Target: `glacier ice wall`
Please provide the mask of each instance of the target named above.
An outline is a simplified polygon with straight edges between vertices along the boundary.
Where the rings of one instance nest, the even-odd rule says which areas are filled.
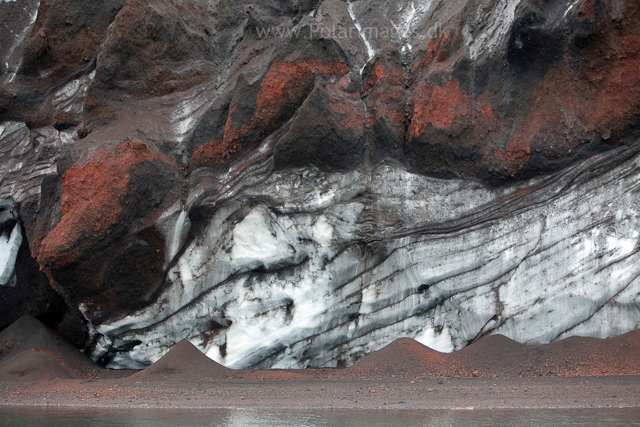
[[[572,335],[611,336],[638,327],[636,191],[640,101],[640,5],[628,0],[472,0],[226,1],[186,0],[83,2],[0,1],[2,45],[0,51],[0,198],[13,198],[18,210],[0,221],[0,282],[17,285],[1,287],[0,328],[26,312],[64,321],[73,342],[112,367],[138,367],[156,360],[178,341],[186,337],[214,359],[230,367],[343,366],[403,335],[442,351],[457,350],[487,334],[500,333],[522,342],[544,343]]]
[[[18,254],[23,238],[19,223],[15,221],[2,221],[14,223],[5,228],[6,224],[2,224],[4,230],[0,234],[0,286],[9,285],[7,284],[15,285],[15,267]],[[0,219],[5,220],[7,215],[2,215],[8,211],[0,211]]]
[[[203,231],[191,239],[168,272],[166,287],[155,303],[126,317],[97,325],[95,332],[101,338],[93,353],[96,358],[113,351],[112,367],[138,367],[160,358],[173,344],[186,337],[213,359],[232,368],[290,368],[344,366],[404,335],[442,352],[457,350],[485,335],[499,333],[524,343],[546,343],[571,335],[611,336],[637,328],[640,317],[638,189],[640,185],[640,157],[632,147],[593,157],[560,173],[499,189],[470,181],[443,180],[416,175],[391,165],[382,165],[372,172],[326,173],[310,168],[272,174],[264,181],[244,189],[242,195],[213,209]]]
[[[10,285],[15,286],[16,279],[15,274],[16,263],[23,238],[21,227],[17,217],[17,205],[11,196],[0,200],[0,286]]]

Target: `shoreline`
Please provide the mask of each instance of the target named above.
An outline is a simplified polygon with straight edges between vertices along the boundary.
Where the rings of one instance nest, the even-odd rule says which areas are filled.
[[[141,381],[130,378],[111,380],[60,380],[32,383],[6,382],[0,385],[0,405],[4,407],[116,408],[125,409],[254,409],[277,410],[301,409],[310,410],[339,409],[481,410],[490,409],[537,409],[640,408],[640,376],[599,376],[593,377],[484,378],[403,379],[389,378],[378,380],[318,379],[261,380],[241,379],[201,381],[188,384],[180,381]]]
[[[609,339],[571,338],[550,344],[537,346],[522,345],[501,336],[488,337],[454,353],[439,353],[411,339],[400,338],[378,351],[368,354],[350,367],[291,370],[230,369],[211,360],[186,339],[178,343],[158,361],[143,370],[109,370],[95,364],[35,319],[25,317],[0,333],[0,343],[4,343],[0,357],[0,406],[153,409],[229,409],[233,408],[322,410],[327,409],[499,409],[640,408],[640,330]]]

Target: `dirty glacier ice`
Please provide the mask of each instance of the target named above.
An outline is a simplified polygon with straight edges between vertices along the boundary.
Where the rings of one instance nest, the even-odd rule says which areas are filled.
[[[95,326],[99,344],[94,349],[94,358],[119,348],[109,366],[139,368],[158,359],[180,340],[187,338],[213,359],[231,368],[295,368],[345,366],[405,335],[441,352],[455,351],[487,334],[501,334],[523,343],[546,343],[572,335],[613,336],[639,327],[640,305],[639,219],[637,215],[640,156],[631,147],[600,155],[557,174],[501,188],[464,180],[442,180],[413,174],[393,165],[383,165],[371,172],[325,173],[311,167],[271,175],[259,184],[245,187],[238,197],[214,207],[203,231],[185,245],[168,271],[168,286],[154,303],[136,313]],[[184,236],[190,222],[172,219],[173,235]]]

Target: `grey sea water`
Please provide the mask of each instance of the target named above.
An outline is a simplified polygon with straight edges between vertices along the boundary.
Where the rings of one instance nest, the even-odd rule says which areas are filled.
[[[97,409],[25,408],[6,407],[0,409],[0,426],[29,427],[104,427],[125,426],[148,427],[180,426],[239,427],[357,427],[450,427],[498,427],[502,426],[519,427],[567,427],[571,426],[596,427],[640,426],[640,408],[628,409],[514,410],[447,411],[443,410],[324,410],[320,411],[290,410],[176,410],[156,409],[140,410],[118,409]]]

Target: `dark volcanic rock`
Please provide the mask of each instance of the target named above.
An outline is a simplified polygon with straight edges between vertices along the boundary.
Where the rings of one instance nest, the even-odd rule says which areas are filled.
[[[164,157],[153,153],[142,141],[130,140],[119,145],[114,154],[102,153],[85,165],[74,165],[62,176],[62,218],[55,228],[41,243],[39,259],[55,282],[73,284],[59,289],[72,304],[84,303],[94,319],[99,319],[142,306],[160,285],[163,276],[165,243],[162,235],[152,225],[163,210],[174,204],[180,192],[181,177],[175,166]]]
[[[42,0],[37,7],[37,18],[29,28],[28,37],[22,41],[13,37],[14,48],[22,52],[16,77],[12,84],[2,88],[0,92],[0,110],[6,118],[27,122],[31,128],[52,125],[59,129],[81,125],[82,119],[68,110],[57,108],[52,104],[51,95],[69,81],[91,71],[95,66],[96,55],[102,44],[108,28],[124,3],[124,0],[108,1],[78,1],[74,0],[56,1]],[[11,17],[3,16],[3,21]]]
[[[111,1],[85,1],[81,0],[51,1],[44,0],[39,3],[38,16],[24,49],[23,62],[19,73],[31,84],[43,85],[53,85],[65,80],[88,67],[94,59],[97,52],[103,42],[108,27],[112,22],[125,2],[121,0]]]
[[[180,3],[169,1],[157,1],[152,3],[140,1],[127,1],[116,17],[110,28],[105,40],[101,40],[102,48],[97,60],[96,79],[89,96],[95,96],[93,90],[108,90],[145,93],[149,95],[162,95],[176,91],[183,91],[210,78],[214,72],[208,67],[197,67],[197,61],[204,61],[214,59],[216,52],[216,42],[212,27],[212,10],[195,2]],[[189,68],[184,68],[184,63],[189,63]]]
[[[280,138],[274,149],[274,155],[275,167],[283,169],[313,165],[328,171],[343,171],[352,169],[354,165],[361,164],[364,156],[364,146],[362,140],[364,135],[366,118],[364,104],[356,97],[349,97],[338,91],[335,84],[318,83],[306,99],[290,126],[288,134]]]

